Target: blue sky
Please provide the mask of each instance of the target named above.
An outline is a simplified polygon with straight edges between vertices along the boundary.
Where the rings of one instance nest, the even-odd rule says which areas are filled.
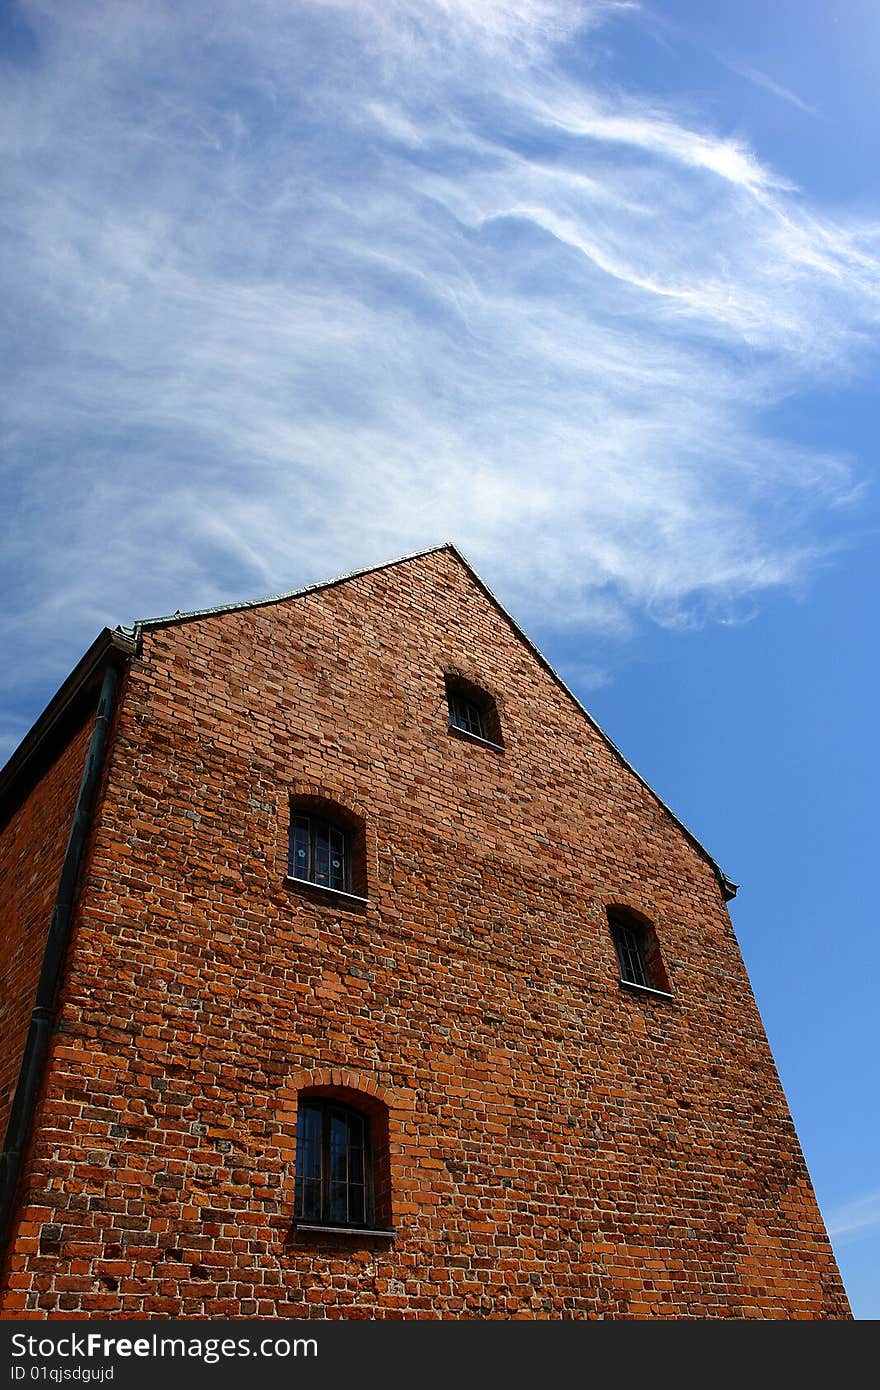
[[[870,890],[875,850],[877,495],[873,423],[880,323],[880,123],[877,112],[880,9],[873,0],[644,0],[337,0],[170,5],[158,0],[7,0],[0,8],[4,380],[0,755],[9,753],[101,625],[278,591],[453,538],[623,749],[743,888],[732,915],[856,1313],[880,1317],[880,1186],[874,985],[879,964]]]

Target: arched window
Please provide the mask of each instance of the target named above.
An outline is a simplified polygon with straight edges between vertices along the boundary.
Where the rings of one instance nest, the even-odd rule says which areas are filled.
[[[503,747],[500,721],[496,704],[490,694],[458,674],[447,674],[445,678],[450,730],[493,745],[498,748]]]
[[[391,1227],[388,1122],[387,1108],[375,1099],[350,1090],[323,1088],[301,1094],[298,1101],[294,1221],[301,1228],[337,1228],[341,1231],[364,1231],[387,1236],[395,1234]],[[353,1096],[359,1104],[349,1103]]]
[[[671,996],[671,991],[654,929],[648,921],[630,910],[611,906],[608,910],[609,928],[617,957],[621,983],[627,985]]]
[[[367,1227],[374,1223],[371,1157],[367,1116],[353,1109],[329,1100],[314,1099],[301,1101],[298,1112],[296,1182],[296,1214],[298,1219],[331,1225]]]
[[[353,811],[317,795],[304,795],[291,798],[287,860],[287,880],[311,885],[362,900],[367,896],[365,825],[363,819]]]

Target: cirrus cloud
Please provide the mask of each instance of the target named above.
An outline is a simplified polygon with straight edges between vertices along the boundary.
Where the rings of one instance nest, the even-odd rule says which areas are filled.
[[[880,318],[880,231],[875,224],[829,217],[746,145],[632,92],[602,86],[588,60],[607,20],[637,18],[637,5],[519,0],[219,4],[65,4],[25,0],[7,50],[3,157],[7,387],[3,640],[18,659],[7,667],[8,742],[101,623],[276,591],[451,537],[524,621],[624,634],[639,615],[676,625],[710,613],[724,619],[766,588],[797,584],[835,543],[826,519],[857,503],[859,482],[846,459],[766,434],[766,408],[817,381],[852,371]]]

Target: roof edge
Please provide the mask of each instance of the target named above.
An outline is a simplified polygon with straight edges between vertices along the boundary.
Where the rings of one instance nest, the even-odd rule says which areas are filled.
[[[92,680],[111,662],[121,664],[136,651],[133,639],[125,630],[104,628],[98,635],[46,706],[0,772],[0,815],[4,815],[29,770],[47,748],[60,725]]]
[[[132,627],[122,628],[122,632],[139,643],[141,635],[144,631],[210,617],[272,605],[334,587],[351,580],[397,566],[445,550],[452,550],[464,560],[452,542],[444,542],[387,561],[357,569],[324,581],[320,581],[295,589],[253,600],[234,602],[202,609],[182,612],[150,619],[138,620]]]
[[[515,633],[531,651],[545,670],[585,717],[594,729],[627,770],[641,783],[678,828],[709,864],[715,873],[725,902],[731,901],[736,895],[739,886],[731,880],[697,837],[671,809],[650,784],[627,759],[610,737],[601,727],[520,625],[512,616],[456,545],[450,542],[444,547],[452,551],[468,571],[490,601],[504,617]]]

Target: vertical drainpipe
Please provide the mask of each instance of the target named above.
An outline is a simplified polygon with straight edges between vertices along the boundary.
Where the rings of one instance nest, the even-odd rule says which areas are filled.
[[[83,850],[90,831],[95,796],[102,766],[119,680],[118,670],[111,664],[106,669],[49,927],[36,997],[0,1161],[0,1250],[5,1254],[22,1161],[30,1136],[50,1040],[58,986],[70,933]]]

